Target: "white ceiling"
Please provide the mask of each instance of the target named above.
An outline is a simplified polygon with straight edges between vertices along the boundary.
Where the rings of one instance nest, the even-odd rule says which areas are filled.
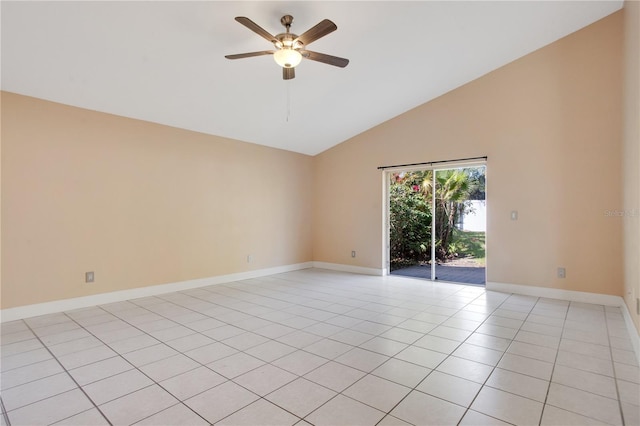
[[[623,7],[620,0],[598,1],[416,1],[404,2],[332,1],[134,2],[19,2],[1,1],[1,81],[3,90],[85,108],[314,155],[372,127],[432,99],[581,28]],[[271,49],[271,44],[233,20],[237,16],[246,16],[273,34],[283,31],[278,19],[286,13],[294,16],[292,32],[300,34],[326,17],[337,24],[338,30],[312,44],[308,49],[351,59],[344,69],[306,60],[297,67],[295,80],[282,81],[281,70],[269,56],[230,61],[223,55]]]

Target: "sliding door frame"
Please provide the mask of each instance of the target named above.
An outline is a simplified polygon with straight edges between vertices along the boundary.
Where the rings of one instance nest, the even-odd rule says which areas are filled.
[[[385,167],[381,168],[382,172],[383,186],[383,242],[382,246],[383,250],[383,275],[391,275],[391,270],[390,259],[391,255],[390,250],[390,181],[392,173],[432,170],[432,183],[433,187],[431,204],[433,212],[436,199],[436,175],[437,171],[461,168],[481,167],[485,167],[485,177],[487,173],[487,160],[486,157],[482,160],[465,160],[441,161],[430,163],[411,165],[413,164],[391,167]],[[432,228],[431,237],[431,259],[435,259],[435,215],[432,214],[431,224]],[[436,281],[436,262],[431,261],[431,281]]]

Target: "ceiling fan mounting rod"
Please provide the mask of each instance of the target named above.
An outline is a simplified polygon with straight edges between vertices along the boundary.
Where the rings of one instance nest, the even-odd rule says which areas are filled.
[[[284,48],[291,49],[296,49],[302,47],[302,43],[298,43],[294,46],[293,41],[299,37],[295,34],[290,32],[290,28],[294,18],[290,15],[284,15],[280,21],[285,28],[286,29],[285,33],[277,34],[275,37],[277,41],[275,44],[276,48],[280,49]]]
[[[293,21],[293,17],[290,15],[284,15],[281,19],[280,21],[283,26],[285,26],[287,34],[289,32],[290,28],[291,25]]]

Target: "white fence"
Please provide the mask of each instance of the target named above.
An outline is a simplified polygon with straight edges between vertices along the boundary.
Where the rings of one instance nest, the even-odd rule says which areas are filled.
[[[486,200],[473,200],[467,202],[472,204],[471,212],[464,214],[460,221],[460,228],[465,231],[480,232],[486,232]]]

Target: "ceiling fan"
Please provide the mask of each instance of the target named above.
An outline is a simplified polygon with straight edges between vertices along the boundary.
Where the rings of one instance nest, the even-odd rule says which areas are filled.
[[[257,56],[272,55],[277,64],[283,68],[283,80],[295,79],[295,68],[304,58],[343,68],[348,65],[349,60],[347,59],[307,50],[306,46],[336,30],[337,26],[332,21],[325,19],[299,36],[290,32],[290,28],[293,21],[292,15],[284,15],[279,22],[286,28],[285,32],[274,36],[246,17],[236,17],[235,20],[270,42],[274,45],[275,50],[262,51],[230,55],[226,55],[226,59],[238,59]]]

